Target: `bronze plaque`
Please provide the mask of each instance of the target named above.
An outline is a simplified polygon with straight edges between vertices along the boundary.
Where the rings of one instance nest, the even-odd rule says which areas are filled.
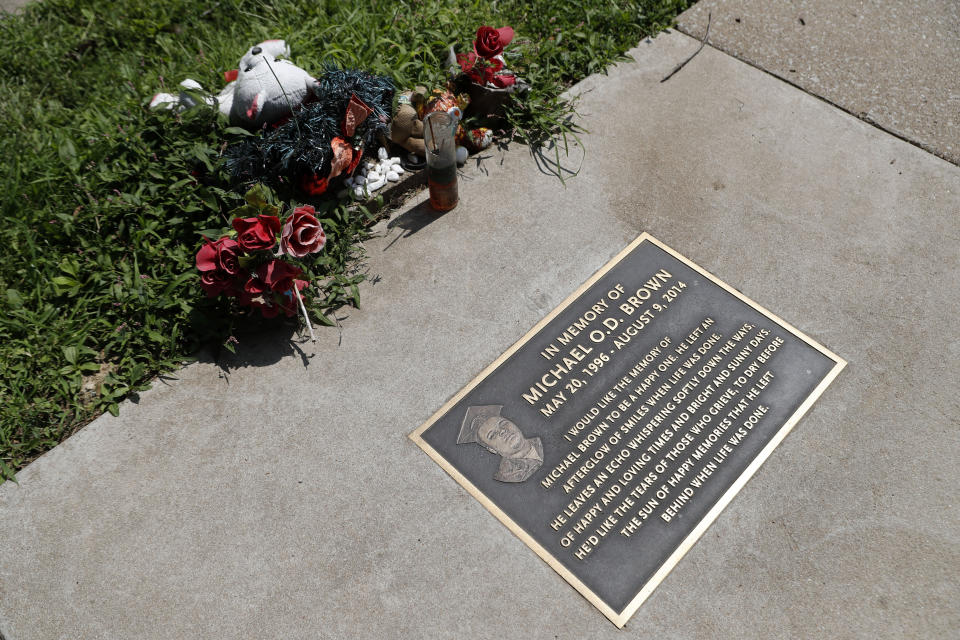
[[[646,233],[633,242],[409,436],[469,492],[615,624],[621,628],[754,473],[846,364],[844,360]]]

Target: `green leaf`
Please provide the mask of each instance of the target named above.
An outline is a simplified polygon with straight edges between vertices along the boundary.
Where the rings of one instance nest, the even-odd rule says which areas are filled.
[[[211,210],[215,211],[219,211],[220,209],[219,205],[215,196],[208,191],[204,189],[197,192],[197,194],[200,198]]]
[[[254,217],[260,213],[260,209],[259,208],[249,204],[245,204],[230,211],[230,217],[241,218]]]
[[[268,207],[275,201],[276,197],[274,193],[269,188],[262,184],[257,184],[248,190],[244,197],[245,201],[250,205],[257,208],[258,210],[262,210]]]
[[[249,136],[253,136],[254,134],[241,127],[227,127],[224,131],[224,133],[234,135]]]
[[[68,258],[64,258],[60,263],[60,269],[65,273],[76,278],[78,275],[79,267],[79,263],[74,259]]]
[[[163,291],[162,297],[167,297],[178,287],[186,281],[197,278],[197,273],[192,270],[181,274],[167,285]]]
[[[225,235],[223,229],[217,228],[207,229],[200,230],[196,232],[197,234],[212,240],[216,240]]]
[[[58,147],[58,153],[60,158],[71,171],[75,172],[79,169],[80,163],[73,143],[69,138],[63,137],[60,141]]]
[[[7,300],[11,307],[15,308],[19,308],[23,306],[23,299],[17,290],[13,289],[7,289],[6,292]]]
[[[316,312],[317,319],[320,324],[327,326],[335,326],[334,321],[325,314],[320,312]]]
[[[16,477],[13,469],[0,457],[0,479],[13,481],[15,484],[19,484]]]
[[[72,364],[72,365],[76,364],[78,353],[77,347],[73,346],[63,347],[62,349],[64,356],[68,363]]]

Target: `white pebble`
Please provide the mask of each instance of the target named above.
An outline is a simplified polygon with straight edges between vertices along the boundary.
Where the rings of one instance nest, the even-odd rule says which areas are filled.
[[[355,195],[359,198],[363,198],[367,196],[367,190],[362,186],[358,186],[353,189]]]
[[[378,172],[372,171],[367,174],[366,179],[367,183],[379,181],[383,176]]]
[[[388,157],[388,153],[386,149],[387,148],[381,147],[378,150],[378,156],[380,160],[386,160]]]
[[[392,170],[398,174],[402,174],[406,171],[405,170],[399,162],[398,164],[393,167]]]
[[[386,183],[386,178],[381,178],[376,181],[367,184],[367,191],[371,192],[375,191],[383,187]]]
[[[466,163],[468,156],[468,152],[466,148],[462,146],[456,146],[456,160],[457,164],[462,166]]]
[[[400,178],[399,174],[395,171],[391,170],[386,173],[386,180],[393,182],[399,182]]]

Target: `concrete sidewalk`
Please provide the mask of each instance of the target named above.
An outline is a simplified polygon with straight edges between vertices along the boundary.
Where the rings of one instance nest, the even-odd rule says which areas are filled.
[[[247,344],[225,378],[214,363],[194,364],[123,407],[119,417],[103,416],[20,473],[19,484],[0,485],[0,630],[8,640],[83,638],[620,638],[625,637],[407,439],[407,434],[638,234],[646,230],[849,360],[848,368],[625,628],[629,638],[945,637],[960,629],[958,458],[960,454],[956,318],[959,311],[960,169],[710,47],[666,83],[659,80],[699,44],[673,32],[636,47],[632,62],[580,83],[586,155],[568,160],[582,171],[563,188],[520,147],[491,156],[461,182],[462,204],[444,217],[432,217],[418,195],[368,246],[371,279],[362,289],[363,308],[344,313],[343,332],[324,328],[317,344],[291,345],[281,333]]]
[[[960,163],[960,4],[955,0],[764,0],[700,0],[677,19],[680,30],[702,39],[711,13],[710,44],[825,99],[847,111],[908,140],[956,164]]]

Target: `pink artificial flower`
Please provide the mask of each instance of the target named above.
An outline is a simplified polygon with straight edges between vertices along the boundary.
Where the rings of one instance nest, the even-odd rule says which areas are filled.
[[[284,253],[297,258],[301,258],[307,255],[322,250],[326,242],[326,236],[318,220],[315,216],[315,208],[309,205],[305,205],[294,209],[283,228],[280,243],[281,249]]]

